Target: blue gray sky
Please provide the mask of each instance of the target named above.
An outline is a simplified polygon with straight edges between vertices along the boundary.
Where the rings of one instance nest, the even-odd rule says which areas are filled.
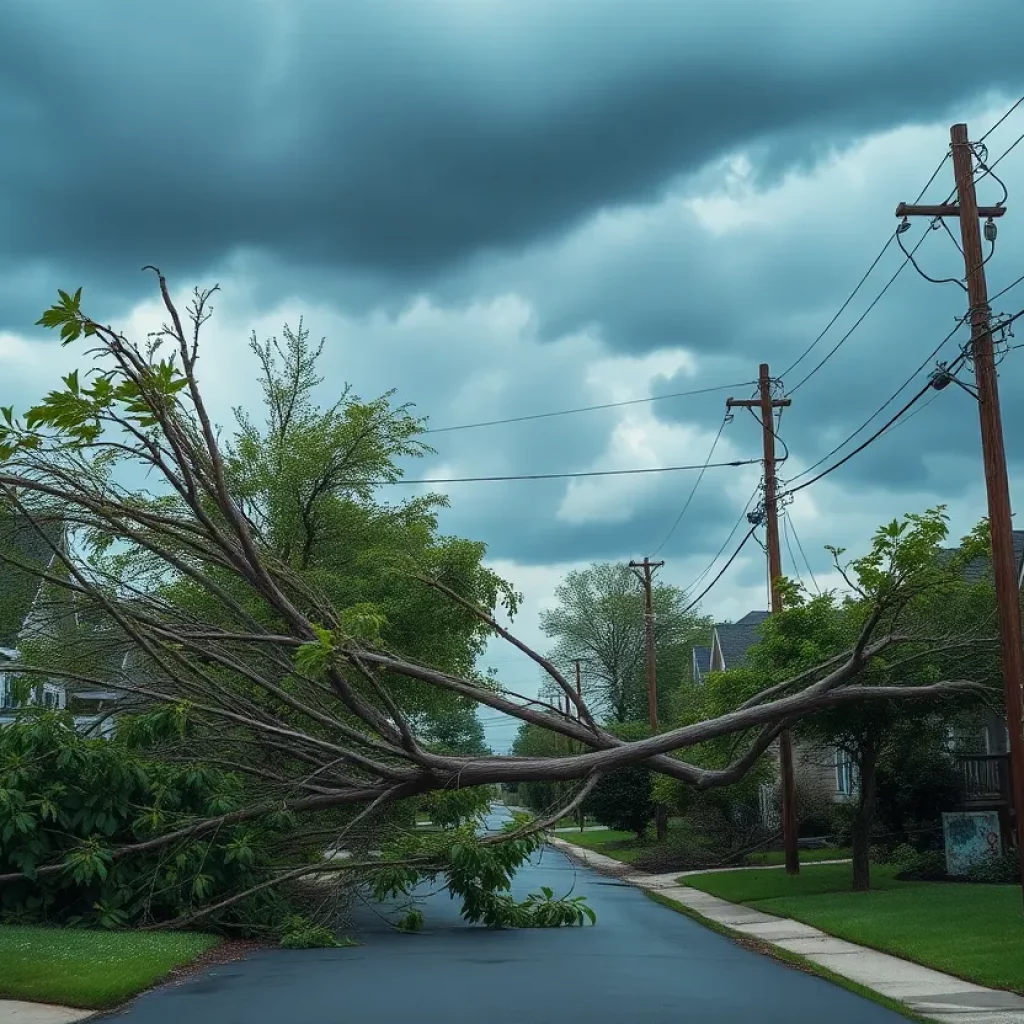
[[[143,332],[160,319],[142,263],[159,263],[182,294],[196,284],[221,284],[201,375],[223,414],[257,396],[245,343],[252,329],[264,337],[302,315],[314,335],[327,337],[328,392],[347,381],[365,398],[394,387],[438,428],[727,385],[746,397],[760,361],[786,371],[824,329],[894,229],[896,203],[915,199],[947,150],[950,123],[964,120],[978,139],[1024,91],[1024,5],[1017,0],[975,0],[965,35],[963,3],[950,0],[342,0],[182,0],[170,6],[144,0],[5,0],[0,41],[0,399],[18,404],[48,388],[71,356],[31,325],[58,289],[82,287],[93,316]],[[490,561],[527,595],[518,625],[526,639],[541,643],[536,620],[565,571],[588,562],[642,557],[660,545],[690,492],[691,472],[648,476],[450,485],[444,529],[487,541]],[[927,283],[909,266],[822,368],[800,383],[861,316],[903,260],[893,245],[838,322],[784,380],[796,393],[780,429],[791,453],[781,476],[794,477],[858,428],[920,366],[966,307],[959,287]],[[966,392],[951,387],[836,473],[800,494],[787,511],[819,584],[831,583],[825,543],[860,551],[879,522],[945,502],[961,534],[985,512],[976,409]],[[568,416],[434,434],[438,455],[409,468],[416,478],[571,472],[702,463],[721,422],[728,389]],[[661,550],[663,579],[688,587],[718,551],[757,482],[758,467],[709,470],[681,524]],[[988,277],[995,293],[1024,273],[1024,233],[1015,207],[1024,197],[1024,143],[998,165],[1010,195]],[[707,612],[729,619],[766,604],[763,554],[751,544],[705,601]],[[1024,353],[1008,351],[999,369],[1016,504],[1021,503]],[[962,273],[961,256],[945,231],[931,232],[919,251],[920,266],[935,279]],[[758,426],[745,414],[724,428],[718,458],[757,458]],[[489,659],[510,683],[532,690],[537,678],[522,658],[495,647]],[[994,160],[1024,132],[1024,104],[985,140]],[[954,184],[948,161],[925,196],[938,203]],[[1024,284],[994,302],[997,313],[1024,309]],[[991,179],[980,185],[982,202],[1001,197]],[[498,747],[513,729],[488,722]]]

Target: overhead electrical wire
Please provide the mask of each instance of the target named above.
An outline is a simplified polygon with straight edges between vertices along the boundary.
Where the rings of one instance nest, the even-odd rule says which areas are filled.
[[[691,504],[714,454],[725,427],[731,417],[727,411],[714,438],[703,468],[697,478],[682,508],[665,537],[657,547],[647,557],[657,555],[673,535],[684,517]]]
[[[900,265],[885,283],[881,290],[849,329],[814,367],[792,387],[788,389],[787,393],[792,395],[820,370],[837,352],[860,326],[892,286],[930,234],[930,228],[922,236]],[[894,231],[891,238],[895,240],[898,236],[898,232]]]
[[[613,470],[487,476],[452,478],[376,480],[366,481],[343,481],[349,486],[417,485],[480,482],[501,482],[529,480],[569,479],[686,471],[703,471],[710,468],[728,468],[754,464],[761,460],[747,459],[723,462],[676,466]]]
[[[788,514],[782,514],[783,535],[787,550],[798,582],[802,584],[802,578],[797,560],[793,551],[792,543],[790,537],[789,518]],[[769,581],[769,599],[770,597],[770,579]]]
[[[967,318],[966,313],[942,340],[894,393],[887,398],[861,425],[831,450],[812,464],[788,480],[787,485],[807,475],[838,452],[857,436],[901,394],[936,356],[963,326]]]
[[[700,584],[703,579],[710,573],[721,556],[728,546],[746,515],[751,505],[761,489],[760,483],[751,494],[728,535],[711,561],[689,586],[683,589],[684,595],[692,593]]]
[[[1020,96],[1012,105],[978,140],[979,143],[984,142],[984,140],[1003,124],[1024,101],[1024,96]]]
[[[886,432],[933,387],[930,379],[903,407],[872,435],[842,458],[809,480],[795,486],[786,488],[779,496],[780,500],[798,492],[810,486],[836,470],[862,451]],[[948,369],[952,374],[966,359],[966,355],[961,355]]]
[[[719,385],[679,392],[650,396],[643,398],[606,403],[563,410],[540,413],[427,429],[422,433],[429,434],[471,429],[529,421],[630,406],[677,398],[688,397],[742,388],[758,382],[745,381],[737,383]]]
[[[808,558],[799,537],[795,523],[787,513],[786,518],[804,562],[806,568],[816,592],[820,595],[821,591]]]
[[[786,370],[780,375],[784,378],[809,355],[820,342],[853,300],[896,239],[897,233],[894,229],[884,244],[852,291],[822,331]],[[849,332],[843,337],[839,343],[817,367],[800,382],[801,384],[818,370],[859,325],[888,289],[897,275],[894,275]],[[946,153],[918,195],[916,202],[920,200],[939,174],[950,156]]]
[[[757,524],[753,524],[732,554],[721,569],[706,587],[682,609],[682,615],[693,609],[716,584],[736,559],[757,528]]]

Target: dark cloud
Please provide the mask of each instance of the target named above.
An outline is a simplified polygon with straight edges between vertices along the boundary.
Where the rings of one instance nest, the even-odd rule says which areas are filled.
[[[742,150],[749,159],[748,188],[771,188],[846,151],[869,133],[961,117],[965,104],[992,90],[1023,91],[1017,41],[1024,36],[1024,6],[1016,0],[980,0],[970,12],[978,25],[998,25],[979,60],[963,61],[962,3],[764,0],[436,3],[380,0],[329,5],[292,0],[241,7],[226,0],[154,5],[53,0],[7,6],[0,38],[0,123],[10,156],[0,163],[0,328],[26,329],[59,287],[84,286],[93,314],[114,321],[153,284],[137,267],[157,261],[176,282],[199,277],[244,287],[247,316],[290,302],[346,315],[345,339],[309,316],[311,331],[328,334],[325,369],[330,383],[351,380],[365,397],[393,388],[439,426],[583,406],[604,400],[584,379],[594,360],[684,347],[697,363],[653,383],[655,395],[753,378],[762,359],[777,373],[789,367],[832,316],[894,225],[895,203],[915,196],[945,145],[923,146],[919,164],[869,167],[870,189],[800,195],[769,221],[730,226],[688,204],[725,184],[725,157]],[[797,393],[781,430],[792,451],[784,479],[826,454],[906,379],[964,309],[961,294],[924,283],[909,269],[859,329]],[[492,556],[536,565],[644,555],[663,538],[688,496],[693,473],[644,480],[635,512],[592,521],[558,518],[565,481],[452,485],[446,530],[488,540]],[[843,508],[884,519],[927,501],[962,498],[979,480],[976,407],[961,389],[948,389],[917,415],[831,476]],[[621,413],[597,413],[430,436],[438,457],[409,466],[410,476],[450,464],[456,476],[582,471],[598,465]],[[710,561],[740,513],[735,470],[710,471],[663,556]],[[700,463],[722,415],[725,393],[653,402],[655,425],[703,425],[699,443],[686,441],[663,462]],[[892,251],[846,316],[785,379],[790,388],[831,349],[900,261]],[[1012,352],[1002,367],[1009,456],[1016,468],[1024,451],[1024,387]],[[994,290],[1024,270],[1024,248],[1008,217],[991,270]],[[519,295],[530,322],[503,335],[475,306]],[[377,322],[406,318],[425,294],[436,307],[404,347]],[[757,458],[761,438],[745,414],[723,434],[730,451]],[[940,277],[955,269],[959,255],[940,233],[922,250]],[[805,544],[817,571],[826,566],[819,541],[847,542],[827,520]],[[596,516],[626,500],[620,484],[590,490]],[[737,587],[761,583],[760,552],[729,576]],[[857,439],[863,439],[919,386],[917,382]]]
[[[378,274],[401,289],[482,250],[514,247],[563,230],[598,207],[654,197],[667,181],[742,143],[769,146],[768,174],[859,133],[941,113],[953,102],[991,87],[1016,87],[1022,78],[1015,42],[1024,34],[1024,7],[1010,0],[987,0],[971,8],[977,23],[1002,26],[987,38],[984,62],[963,60],[962,5],[950,3],[717,2],[510,2],[476,5],[353,0],[335,5],[292,0],[248,6],[243,17],[235,0],[187,0],[174,6],[56,0],[7,6],[0,58],[0,119],[9,156],[0,172],[0,224],[7,253],[54,264],[91,286],[144,262],[158,261],[176,275],[204,271],[241,245],[347,272]],[[659,339],[674,330],[670,322],[653,320],[645,330]]]

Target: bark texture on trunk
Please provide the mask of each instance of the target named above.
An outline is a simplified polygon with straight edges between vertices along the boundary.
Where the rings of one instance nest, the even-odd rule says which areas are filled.
[[[857,759],[859,774],[859,790],[857,811],[854,817],[852,842],[853,874],[853,889],[858,892],[870,889],[870,839],[876,799],[877,767],[878,754],[874,747],[866,747],[861,750]]]
[[[657,804],[655,811],[655,818],[657,838],[659,842],[663,842],[667,839],[668,808],[662,804]]]

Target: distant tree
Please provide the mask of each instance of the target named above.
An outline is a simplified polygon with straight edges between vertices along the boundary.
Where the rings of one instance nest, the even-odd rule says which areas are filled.
[[[565,673],[570,673],[576,660],[581,662],[582,689],[590,705],[608,720],[622,722],[647,719],[648,711],[645,671],[645,631],[643,591],[632,571],[624,564],[596,563],[586,569],[570,572],[556,589],[556,606],[541,613],[541,629],[554,643],[549,656]],[[671,691],[689,678],[689,653],[694,643],[706,642],[710,631],[710,620],[686,609],[683,592],[674,586],[656,582],[653,591],[659,696],[659,717],[664,718],[671,702]]]

